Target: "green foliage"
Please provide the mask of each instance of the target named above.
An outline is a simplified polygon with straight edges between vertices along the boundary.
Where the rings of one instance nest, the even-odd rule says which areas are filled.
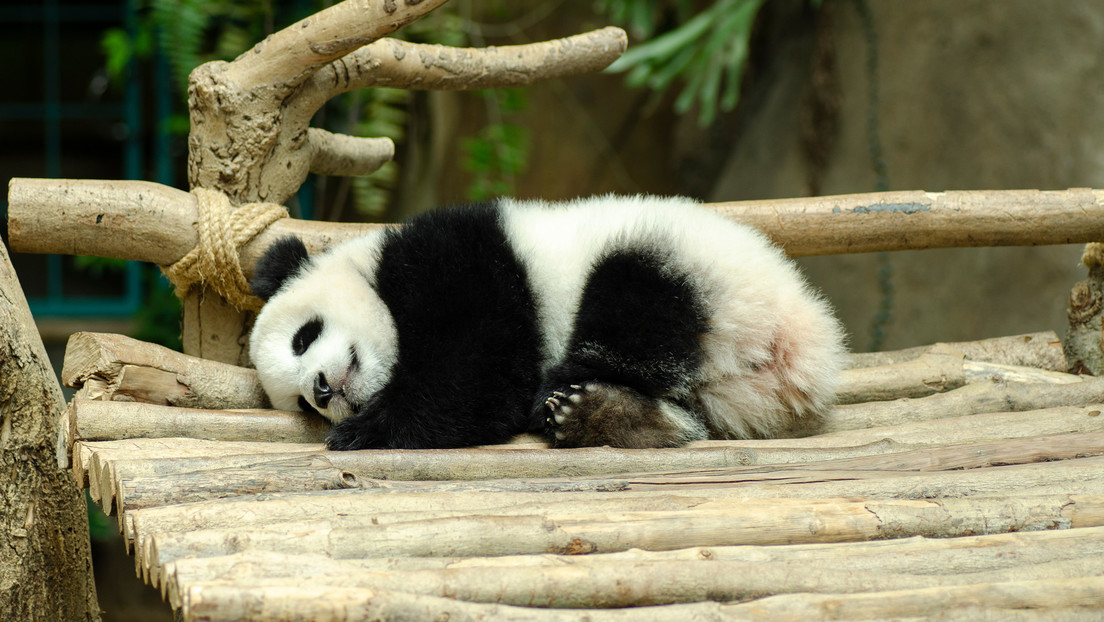
[[[354,125],[352,133],[358,136],[387,137],[398,143],[404,138],[408,118],[407,107],[413,94],[407,90],[384,88],[374,88],[352,94],[353,103],[360,102],[356,107],[360,118]],[[352,178],[353,193],[357,209],[361,213],[377,218],[385,213],[390,195],[398,180],[398,165],[392,160],[372,174]]]
[[[528,103],[524,91],[517,89],[482,91],[492,119],[498,119],[482,129],[475,138],[466,138],[462,143],[466,156],[464,163],[466,169],[473,174],[473,179],[467,191],[467,199],[474,201],[515,194],[516,178],[526,170],[529,156],[529,135],[525,128],[505,121],[502,116],[524,110]]]
[[[678,26],[629,49],[621,58],[607,69],[612,72],[627,72],[626,83],[633,87],[646,87],[658,93],[666,92],[676,79],[685,83],[675,102],[675,110],[684,115],[697,103],[699,110],[699,124],[705,126],[713,122],[718,110],[731,111],[738,103],[741,79],[747,59],[751,30],[763,0],[718,0],[693,17],[678,20]],[[657,31],[661,13],[659,0],[607,0],[603,4],[611,19],[624,24],[636,34],[646,37]],[[687,13],[688,1],[675,2],[680,17]]]
[[[101,49],[105,56],[105,68],[109,77],[113,80],[119,81],[123,79],[129,62],[134,58],[140,58],[147,57],[152,51],[152,40],[151,31],[147,28],[141,27],[132,35],[122,28],[112,28],[105,31],[101,39]]]
[[[115,531],[113,522],[99,507],[91,498],[89,489],[85,489],[86,497],[86,503],[88,515],[90,538],[95,541],[107,541],[112,539],[115,535]]]

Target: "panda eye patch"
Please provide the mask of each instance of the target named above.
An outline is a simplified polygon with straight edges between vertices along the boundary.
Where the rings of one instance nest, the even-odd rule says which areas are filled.
[[[322,321],[318,319],[312,319],[301,326],[292,338],[292,345],[293,353],[297,356],[302,355],[319,336],[323,327]]]

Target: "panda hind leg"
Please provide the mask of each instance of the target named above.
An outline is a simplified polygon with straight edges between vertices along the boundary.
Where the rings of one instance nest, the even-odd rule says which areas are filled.
[[[568,386],[552,392],[544,401],[546,434],[557,447],[607,446],[622,448],[643,448],[676,447],[708,436],[700,418],[669,400],[648,397],[628,387],[594,381]]]

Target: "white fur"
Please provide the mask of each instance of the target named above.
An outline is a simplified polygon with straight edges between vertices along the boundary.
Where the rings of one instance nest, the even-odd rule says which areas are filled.
[[[761,234],[683,198],[605,196],[559,204],[504,201],[504,223],[510,239],[529,272],[552,364],[563,355],[586,277],[596,258],[608,249],[633,242],[661,240],[693,278],[708,307],[709,333],[703,337],[704,365],[688,397],[703,405],[714,436],[733,438],[774,435],[806,415],[820,414],[832,402],[843,355],[843,332],[826,303],[810,289],[793,264]]]
[[[275,409],[298,410],[297,400],[302,395],[321,413],[335,423],[351,415],[349,403],[362,403],[384,386],[397,357],[397,333],[390,313],[373,288],[373,276],[378,259],[379,233],[373,233],[335,246],[331,252],[315,256],[304,270],[288,281],[258,314],[251,336],[251,357],[258,370],[261,382]],[[322,334],[302,356],[295,356],[292,350],[292,336],[307,321],[316,317],[323,321]],[[323,372],[336,394],[326,408],[319,408],[313,398],[313,383],[319,372]],[[350,373],[350,348],[355,348],[359,364],[358,373]]]

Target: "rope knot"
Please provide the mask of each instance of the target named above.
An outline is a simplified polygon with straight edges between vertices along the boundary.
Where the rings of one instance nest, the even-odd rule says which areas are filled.
[[[209,286],[237,309],[257,311],[263,305],[261,299],[253,295],[241,267],[239,250],[273,222],[288,215],[286,208],[280,205],[268,203],[251,203],[236,207],[231,206],[229,198],[221,192],[202,188],[192,188],[191,193],[196,197],[198,209],[197,230],[199,239],[195,247],[176,262],[160,268],[173,285],[178,296],[182,298],[192,286],[197,284]]]

